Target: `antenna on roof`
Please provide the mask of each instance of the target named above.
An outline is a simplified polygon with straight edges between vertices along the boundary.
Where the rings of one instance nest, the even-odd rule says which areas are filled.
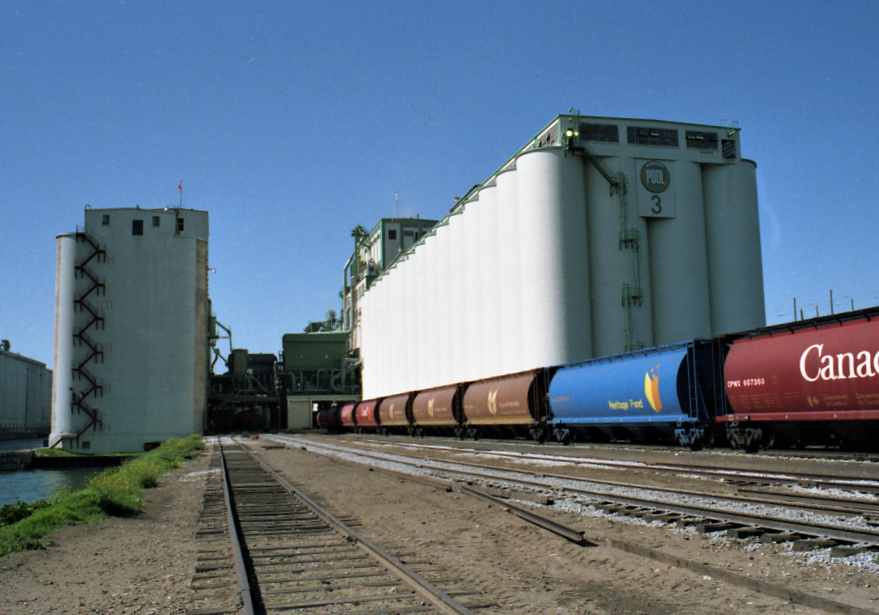
[[[721,124],[726,126],[727,131],[727,135],[732,136],[741,130],[737,120],[721,120]]]

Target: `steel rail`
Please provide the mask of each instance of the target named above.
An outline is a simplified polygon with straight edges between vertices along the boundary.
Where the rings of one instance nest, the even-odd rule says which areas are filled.
[[[584,532],[576,530],[542,515],[535,514],[526,509],[466,485],[457,485],[458,489],[465,493],[501,507],[526,520],[531,523],[563,537],[574,543],[582,545],[588,543],[584,538]]]
[[[222,443],[219,441],[219,449],[221,465],[221,474],[223,478],[223,489],[227,520],[233,557],[233,563],[237,585],[242,602],[242,607],[245,615],[255,615],[255,611],[252,594],[241,547],[238,526],[236,522],[229,486],[229,480]]]
[[[420,596],[446,615],[474,615],[474,613],[460,604],[443,591],[417,573],[397,558],[386,552],[354,530],[289,482],[275,470],[258,457],[247,447],[238,443],[261,468],[269,474],[288,491],[296,495],[304,504],[329,525],[356,542],[359,547],[371,555]]]
[[[864,530],[849,530],[826,524],[790,521],[756,514],[738,513],[726,510],[720,510],[715,507],[675,504],[645,497],[633,497],[593,491],[586,489],[565,487],[562,491],[589,496],[594,499],[633,506],[648,506],[687,516],[747,526],[756,526],[781,532],[789,532],[807,536],[822,536],[843,542],[879,545],[879,532]],[[437,469],[441,471],[469,475],[485,479],[502,481],[546,490],[554,488],[536,480],[507,477],[487,476],[478,472],[460,470]],[[372,454],[333,445],[312,445],[369,458],[376,458]],[[730,496],[697,494],[676,490],[638,486],[637,489],[659,491],[674,491],[680,494],[721,499]],[[620,486],[620,483],[541,474],[545,476],[583,483],[598,482]],[[490,468],[495,471],[516,474],[528,474],[522,471]],[[479,464],[469,464],[461,462],[444,461],[440,463],[454,465],[473,466]],[[396,461],[405,465],[407,462]]]

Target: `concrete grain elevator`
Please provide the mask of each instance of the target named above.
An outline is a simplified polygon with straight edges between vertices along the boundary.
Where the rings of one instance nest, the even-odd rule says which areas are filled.
[[[364,399],[478,379],[764,326],[765,322],[755,163],[742,157],[738,129],[651,120],[585,117],[575,114],[558,116],[490,176],[457,201],[451,212],[379,277],[362,297],[361,347]]]
[[[209,362],[208,351],[208,212],[171,208],[153,210],[136,208],[96,209],[86,208],[84,226],[57,238],[54,376],[51,444],[77,453],[141,452],[171,438],[179,438],[203,431]]]

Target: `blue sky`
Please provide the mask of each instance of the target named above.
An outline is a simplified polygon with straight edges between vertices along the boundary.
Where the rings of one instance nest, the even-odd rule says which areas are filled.
[[[575,106],[585,115],[643,118],[711,124],[734,120],[741,126],[742,154],[757,162],[768,323],[792,320],[794,296],[807,315],[828,313],[831,288],[839,309],[879,305],[875,248],[879,215],[873,183],[877,174],[875,145],[879,139],[877,84],[879,13],[874,2],[553,1],[459,2],[102,2],[0,0],[0,177],[3,227],[0,337],[11,340],[12,350],[52,365],[56,236],[83,223],[83,207],[162,207],[179,203],[178,184],[182,179],[184,206],[211,212],[210,292],[218,319],[233,330],[235,345],[256,352],[278,352],[283,333],[296,332],[338,306],[343,266],[352,249],[351,228],[397,215],[394,194],[399,192],[399,214],[439,219],[471,185],[481,182],[551,119]]]

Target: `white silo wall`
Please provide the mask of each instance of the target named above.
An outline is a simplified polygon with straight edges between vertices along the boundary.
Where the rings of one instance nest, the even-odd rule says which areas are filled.
[[[373,331],[379,324],[374,309],[374,293],[367,291],[358,301],[360,313],[360,356],[362,363],[361,367],[362,393],[364,399],[372,399],[376,384],[376,365],[374,337]]]
[[[436,244],[435,258],[436,284],[432,298],[435,304],[436,317],[432,329],[436,351],[436,370],[429,374],[427,388],[452,383],[452,366],[453,356],[451,322],[452,318],[451,287],[451,242],[450,229],[447,222],[441,222],[437,227],[433,240]]]
[[[436,379],[436,375],[440,367],[439,359],[440,347],[440,340],[437,335],[439,328],[439,272],[439,245],[435,230],[425,240],[424,245],[420,248],[423,266],[424,283],[421,288],[422,320],[417,325],[423,329],[420,339],[423,347],[422,356],[424,363],[421,369],[422,378],[419,384],[418,389],[429,388]]]
[[[705,229],[701,174],[699,164],[687,161],[676,161],[670,172],[675,183],[676,205],[675,218],[652,218],[649,223],[649,251],[651,274],[654,344],[663,345],[700,337],[710,337],[711,333]]]
[[[386,269],[381,292],[384,302],[383,315],[386,319],[382,345],[384,349],[384,355],[382,381],[383,385],[379,395],[383,396],[395,392],[401,370],[397,361],[399,328],[401,313],[401,298],[399,294],[400,282],[397,269],[393,266]],[[398,235],[402,234],[398,230]],[[393,323],[397,323],[396,328]]]
[[[432,338],[430,329],[432,320],[429,316],[430,306],[426,300],[431,264],[428,258],[428,244],[433,237],[426,237],[421,244],[417,245],[412,256],[414,282],[413,291],[410,297],[410,303],[413,307],[412,319],[413,333],[410,345],[416,356],[416,378],[412,380],[407,390],[424,388],[422,384],[426,379],[426,374],[431,368],[432,351],[431,346]]]
[[[585,191],[583,161],[575,156],[566,156],[561,148],[531,150],[523,154],[517,160],[520,243],[523,249],[521,262],[523,334],[523,362],[520,369],[555,365],[592,356],[592,350]]]
[[[480,261],[480,282],[481,288],[482,322],[483,372],[485,377],[495,376],[504,373],[501,362],[500,343],[501,335],[499,287],[499,248],[497,198],[497,187],[492,185],[481,189],[479,193],[478,224],[479,231],[478,244],[481,248]]]
[[[403,319],[403,337],[401,344],[404,354],[402,358],[407,363],[406,378],[397,392],[403,392],[413,389],[420,377],[419,335],[417,308],[417,295],[418,280],[417,267],[418,257],[414,252],[405,256],[406,260],[403,264],[405,294],[402,301]]]
[[[381,321],[378,311],[377,294],[374,287],[366,291],[359,300],[361,337],[360,356],[362,363],[361,379],[362,383],[362,395],[364,399],[371,398],[373,392],[380,384],[378,380],[380,371],[381,357],[377,341],[380,335]]]
[[[387,354],[388,350],[386,324],[387,311],[386,306],[387,277],[382,277],[373,283],[372,287],[364,294],[362,301],[362,310],[363,322],[365,326],[362,353],[364,363],[363,382],[363,399],[370,399],[379,395],[385,389],[385,379],[387,372]]]
[[[410,270],[405,256],[400,256],[395,266],[391,272],[390,280],[394,290],[393,294],[394,298],[393,311],[397,326],[393,328],[392,339],[393,384],[383,395],[388,395],[402,392],[413,375],[411,356],[409,352],[408,339],[411,332],[411,321],[408,315],[408,303],[410,288]]]
[[[56,267],[55,311],[52,410],[52,425],[49,445],[53,446],[64,436],[76,435],[72,425],[71,393],[72,387],[74,308],[75,267],[76,255],[76,239],[74,235],[59,235],[57,239]]]
[[[397,315],[395,300],[395,287],[392,270],[386,269],[379,289],[380,293],[382,310],[382,334],[380,342],[382,350],[382,370],[380,379],[381,385],[378,395],[382,396],[391,392],[395,384],[394,345],[395,341],[394,336],[397,329],[394,325]]]
[[[588,208],[588,227],[591,295],[593,351],[596,356],[609,355],[625,351],[626,342],[626,311],[621,300],[623,283],[632,284],[633,280],[631,273],[632,256],[629,250],[620,249],[620,204],[618,195],[610,195],[609,184],[592,163],[582,158],[578,158],[583,162],[586,174],[586,184]],[[609,165],[618,162],[605,159],[605,163]]]
[[[404,340],[409,358],[409,376],[405,384],[405,391],[411,390],[417,387],[422,378],[421,372],[422,368],[422,332],[419,323],[423,318],[420,312],[420,292],[423,281],[421,262],[423,254],[419,254],[417,248],[408,255],[407,263],[408,275],[407,285],[408,291],[404,307],[406,312],[407,334]]]
[[[519,369],[523,363],[522,352],[522,334],[523,330],[521,304],[522,299],[521,254],[520,244],[517,171],[512,169],[500,173],[497,177],[497,223],[499,266],[498,284],[499,294],[500,337],[498,346],[501,368],[500,373],[511,373]]]
[[[467,357],[467,374],[464,380],[473,380],[485,377],[484,346],[483,334],[484,330],[482,300],[483,249],[480,224],[480,212],[482,205],[477,197],[465,203],[462,229],[464,241],[464,264],[463,271],[464,285],[462,302],[465,306],[466,320],[464,332],[466,337]]]
[[[459,213],[449,218],[449,272],[450,326],[446,343],[450,344],[451,360],[451,382],[460,382],[468,380],[470,348],[466,333],[468,307],[465,294],[466,290],[465,277],[464,273],[467,268],[463,213]]]
[[[755,163],[745,160],[734,165],[704,165],[702,171],[705,198],[706,228],[708,251],[708,271],[711,293],[711,319],[713,336],[765,326],[764,292]]]
[[[638,216],[637,194],[632,185],[638,181],[637,169],[638,161],[631,158],[626,158],[621,161],[620,170],[625,173],[629,186],[627,194],[627,208],[628,228],[637,231],[639,245],[637,263],[630,250],[625,250],[629,259],[629,271],[630,279],[637,279],[640,286],[642,299],[640,307],[633,305],[631,310],[632,318],[632,342],[635,348],[641,347],[648,348],[654,346],[651,275],[651,265],[649,257],[649,236],[647,219]],[[596,357],[601,355],[596,351]]]

